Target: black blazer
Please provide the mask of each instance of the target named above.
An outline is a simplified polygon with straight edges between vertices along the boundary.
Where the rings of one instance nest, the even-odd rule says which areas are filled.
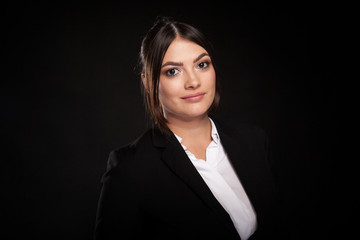
[[[108,162],[107,170],[102,180],[102,186],[96,222],[95,235],[95,240],[112,239],[181,239],[240,239],[238,234],[229,216],[213,195],[191,162],[176,138],[172,133],[168,136],[163,133],[155,126],[131,144],[111,152]],[[229,128],[214,120],[224,148],[256,212],[258,225],[256,231],[250,239],[277,239],[277,198],[269,163],[269,150],[267,137],[261,129],[253,126],[245,125]]]

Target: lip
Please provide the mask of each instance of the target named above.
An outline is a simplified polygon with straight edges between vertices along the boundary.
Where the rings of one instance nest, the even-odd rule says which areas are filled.
[[[187,101],[193,102],[197,102],[201,100],[205,94],[205,92],[198,92],[198,93],[186,95],[187,96],[181,97],[181,98]]]

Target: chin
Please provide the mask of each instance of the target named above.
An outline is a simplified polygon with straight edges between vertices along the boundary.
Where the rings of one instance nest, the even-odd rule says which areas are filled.
[[[189,117],[192,118],[197,118],[205,116],[207,116],[207,112],[208,108],[201,108],[203,109],[198,109],[194,110],[184,113],[184,115]]]
[[[185,121],[191,120],[196,118],[200,118],[208,115],[208,110],[212,104],[208,103],[200,103],[202,104],[197,103],[195,104],[178,107],[177,109],[175,108],[171,111],[168,110],[166,115],[170,117],[171,116],[180,119],[187,120]]]

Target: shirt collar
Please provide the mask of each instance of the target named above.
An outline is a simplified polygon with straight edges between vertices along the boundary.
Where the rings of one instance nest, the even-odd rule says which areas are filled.
[[[211,125],[211,134],[213,141],[217,144],[219,144],[220,139],[215,125],[211,118],[209,116],[209,118]],[[175,137],[177,138],[180,143],[182,143],[182,138],[174,133]]]
[[[220,139],[219,135],[217,131],[217,129],[214,122],[213,122],[211,118],[209,118],[209,119],[211,123],[212,128],[211,129],[211,134],[213,141],[217,144],[219,144]]]

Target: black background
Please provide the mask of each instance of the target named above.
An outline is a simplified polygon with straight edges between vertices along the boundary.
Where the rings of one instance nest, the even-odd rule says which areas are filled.
[[[316,239],[335,238],[348,223],[350,212],[344,212],[333,204],[356,206],[351,200],[343,201],[346,197],[336,180],[339,172],[335,149],[337,145],[337,94],[334,66],[337,24],[339,10],[328,3],[300,1],[296,3],[247,3],[198,1],[189,3],[180,1],[157,3],[126,2],[70,3],[29,2],[7,3],[2,11],[2,49],[6,56],[1,84],[1,128],[3,155],[1,162],[2,193],[2,218],[5,222],[0,239],[91,239],[93,230],[101,179],[110,150],[133,140],[146,129],[147,123],[140,88],[140,79],[136,66],[142,38],[158,15],[171,16],[191,24],[203,31],[214,44],[222,92],[220,106],[215,115],[233,122],[247,122],[257,124],[269,134],[276,157],[276,173],[284,197],[284,231],[289,233],[289,239]]]

